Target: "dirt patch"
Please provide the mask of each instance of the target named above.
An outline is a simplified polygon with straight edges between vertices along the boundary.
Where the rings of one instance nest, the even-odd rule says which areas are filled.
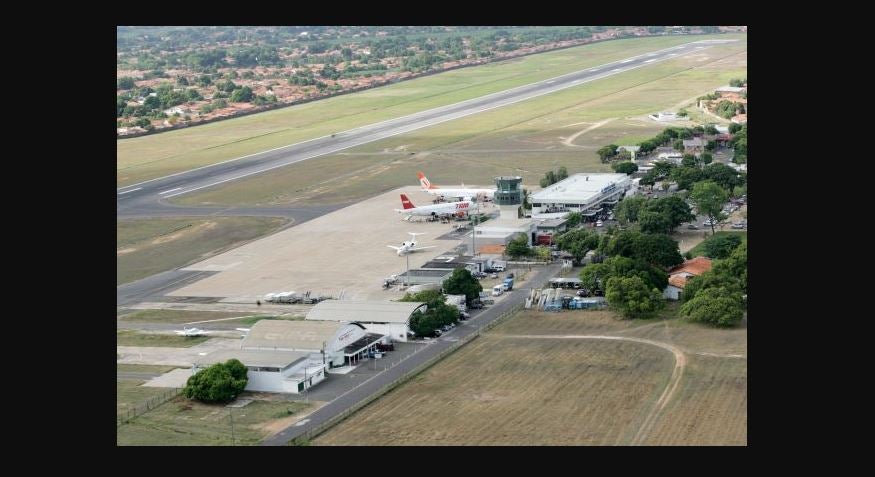
[[[137,248],[125,248],[123,249],[117,250],[117,256],[123,255],[134,252],[138,250]]]
[[[212,221],[208,221],[193,227],[192,226],[188,226],[184,229],[174,233],[156,238],[150,243],[153,245],[157,245],[177,240],[188,234],[192,234],[204,230],[202,231],[210,230],[216,227],[219,223]]]
[[[594,124],[576,133],[561,142],[563,145],[573,147],[580,147],[572,143],[579,137],[584,134],[600,127],[618,118],[610,118],[603,121]]]
[[[268,436],[275,434],[284,430],[290,426],[310,415],[325,404],[312,402],[314,407],[306,412],[294,414],[286,417],[270,421],[252,426],[251,428],[255,430],[260,430],[268,433]]]

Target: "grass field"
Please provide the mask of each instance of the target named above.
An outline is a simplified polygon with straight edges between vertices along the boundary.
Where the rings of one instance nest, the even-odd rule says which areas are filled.
[[[282,168],[271,174],[234,182],[202,192],[180,196],[175,202],[188,205],[257,205],[346,203],[414,183],[417,170],[423,170],[435,184],[474,184],[491,185],[494,175],[511,173],[521,175],[525,184],[536,184],[545,171],[565,164],[570,173],[610,171],[609,166],[600,163],[595,151],[604,144],[630,142],[653,136],[666,126],[646,119],[646,114],[668,108],[691,99],[746,73],[746,42],[711,48],[700,54],[660,63],[616,76],[483,113],[365,145],[336,154]],[[587,129],[569,143],[565,141]]]
[[[690,250],[690,252],[694,257],[699,256],[704,256],[705,250],[705,243],[713,237],[724,235],[740,235],[742,239],[742,243],[747,243],[747,230],[743,231],[720,231],[716,232],[713,236],[709,235],[709,237],[701,242]]]
[[[145,381],[133,380],[117,380],[117,417],[121,417],[131,410],[141,405],[150,399],[155,398],[167,392],[167,388],[145,387],[141,386]]]
[[[674,319],[638,321],[618,320],[608,311],[550,313],[524,311],[467,345],[433,367],[314,439],[315,445],[628,445],[633,443],[663,445],[744,445],[746,441],[746,328],[719,330]],[[523,335],[589,335],[622,338],[613,340],[589,339],[530,338]],[[682,357],[676,358],[667,348],[675,349]]]
[[[161,445],[165,446],[186,445],[255,445],[268,435],[278,430],[272,425],[283,419],[288,420],[308,409],[310,405],[306,403],[256,400],[244,407],[233,409],[227,408],[223,405],[208,405],[178,397],[139,417],[117,429],[117,445]],[[233,417],[234,439],[232,442],[231,423]]]
[[[362,92],[290,107],[279,110],[161,134],[117,141],[117,185],[121,186],[270,149],[473,98],[646,52],[707,38],[736,38],[746,41],[746,35],[695,36],[628,39],[600,43],[448,72]]]
[[[117,321],[128,323],[155,323],[184,324],[193,322],[245,316],[247,313],[231,312],[215,312],[160,309],[162,310],[135,310],[120,317]]]
[[[150,219],[122,220],[117,221],[117,286],[160,272],[180,267],[233,247],[251,239],[271,233],[287,223],[287,219],[277,218],[245,217],[216,217],[208,219],[196,218]]]
[[[204,342],[208,340],[208,336],[189,337],[185,336],[171,335],[148,333],[143,333],[132,330],[117,330],[117,346],[167,347],[174,347],[179,348],[190,347]]]
[[[138,372],[161,373],[166,373],[178,367],[174,366],[148,365],[130,364],[117,364],[117,372]]]

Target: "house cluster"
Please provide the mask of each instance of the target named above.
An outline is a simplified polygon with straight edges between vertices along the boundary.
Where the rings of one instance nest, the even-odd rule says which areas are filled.
[[[712,266],[712,261],[705,257],[700,256],[687,261],[669,271],[668,285],[663,292],[663,296],[667,299],[672,300],[678,300],[682,298],[683,291],[688,281],[691,277],[698,276],[710,270]]]
[[[713,113],[715,108],[720,102],[725,101],[742,104],[744,108],[744,113],[737,114],[731,118],[731,122],[738,124],[745,124],[747,121],[748,102],[746,98],[747,88],[747,82],[740,87],[725,86],[716,89],[714,93],[718,96],[715,100],[709,100],[703,99],[699,101],[698,106],[702,111]]]

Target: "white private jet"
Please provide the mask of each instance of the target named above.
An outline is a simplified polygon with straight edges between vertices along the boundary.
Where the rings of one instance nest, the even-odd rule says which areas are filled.
[[[408,234],[412,236],[412,240],[402,242],[400,247],[389,245],[386,246],[395,250],[398,256],[402,256],[410,253],[432,248],[436,248],[436,246],[417,247],[417,243],[415,237],[418,235],[422,235],[425,233],[414,233],[408,232]]]
[[[210,331],[203,330],[195,327],[189,328],[184,327],[184,330],[175,330],[175,334],[182,336],[193,337],[202,336],[210,333]]]
[[[466,188],[463,183],[460,188],[449,188],[439,187],[430,183],[430,182],[421,170],[418,175],[422,190],[432,195],[436,195],[445,198],[451,197],[461,200],[469,200],[476,197],[491,200],[494,198],[495,189],[471,188]]]
[[[470,210],[478,209],[476,202],[468,200],[416,207],[406,194],[400,194],[402,203],[403,209],[395,209],[396,212],[406,214],[404,220],[409,220],[414,216],[432,216],[434,217],[448,215],[458,215],[463,218]]]

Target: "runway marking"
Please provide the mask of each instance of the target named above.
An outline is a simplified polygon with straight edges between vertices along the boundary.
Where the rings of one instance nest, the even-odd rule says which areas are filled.
[[[658,60],[655,58],[653,59],[647,60],[643,63],[650,63]]]
[[[619,68],[611,70],[613,72],[618,72],[623,71]]]
[[[627,63],[633,61],[633,59],[629,59],[625,60],[620,62],[621,63]]]
[[[172,189],[162,192],[161,192],[157,195],[162,195],[167,193],[182,189],[182,187],[178,187],[173,189]]]
[[[589,70],[591,72],[596,72],[600,70],[600,68],[594,68]]]
[[[142,187],[139,187],[137,188],[118,193],[118,195],[121,195],[136,191],[142,189]]]

